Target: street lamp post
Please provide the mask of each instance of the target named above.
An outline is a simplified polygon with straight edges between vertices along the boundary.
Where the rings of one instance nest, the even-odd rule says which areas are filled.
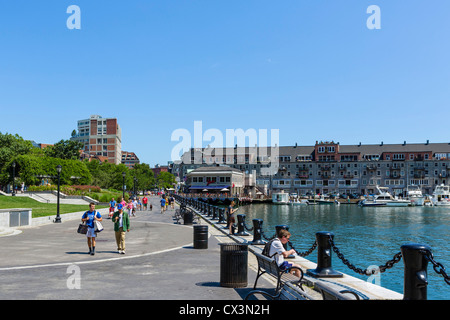
[[[14,161],[12,164],[13,173],[12,178],[12,196],[13,196],[17,195],[15,193],[15,170],[16,164]]]
[[[133,184],[134,190],[133,189],[134,194],[135,199],[136,197],[136,185],[137,179],[138,178],[134,177],[134,186]]]
[[[60,210],[60,176],[62,168],[59,164],[56,168],[58,180],[57,191],[57,215],[54,221],[56,223],[61,223]]]
[[[122,172],[123,180],[123,189],[122,187],[123,191],[123,197],[122,199],[124,202],[125,198],[125,179],[126,173],[124,172]]]

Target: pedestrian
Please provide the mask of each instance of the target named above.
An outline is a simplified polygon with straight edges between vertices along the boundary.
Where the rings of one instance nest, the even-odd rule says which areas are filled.
[[[133,203],[133,209],[132,213],[134,217],[136,212],[137,211],[138,205],[138,200],[137,202],[136,198],[134,198]]]
[[[130,231],[130,224],[129,215],[125,212],[123,212],[123,207],[120,203],[117,207],[118,211],[116,211],[113,215],[112,222],[113,220],[114,225],[115,237],[119,254],[125,254],[125,234]]]
[[[146,210],[147,212],[148,208],[148,198],[144,195],[143,199],[142,200],[143,206],[145,211]]]
[[[112,198],[109,204],[110,206],[109,210],[109,214],[108,218],[111,218],[115,210],[115,208],[117,204],[115,200],[113,199],[115,198]]]
[[[174,209],[174,205],[175,201],[173,196],[171,194],[170,196],[170,200],[171,208]]]
[[[288,262],[284,259],[292,255],[296,254],[295,249],[287,250],[283,246],[290,241],[290,236],[291,236],[290,232],[285,229],[281,229],[278,233],[276,238],[271,242],[269,253],[269,257],[274,257],[275,255],[275,260],[281,271],[289,272],[301,278],[301,266],[293,263]]]
[[[97,211],[95,209],[95,204],[91,202],[89,205],[89,211],[86,211],[83,215],[81,220],[86,223],[87,227],[88,225],[88,230],[86,234],[87,238],[87,242],[89,249],[89,254],[94,256],[95,252],[95,247],[96,243],[95,238],[96,238],[95,227],[95,221],[102,221],[102,219],[101,214]]]
[[[166,201],[164,197],[162,197],[160,201],[161,205],[161,214],[163,214],[165,209],[166,203]]]
[[[133,210],[133,203],[131,198],[130,198],[128,203],[127,206],[129,216],[131,217],[132,214],[134,217]]]
[[[235,221],[234,212],[235,212],[239,209],[234,209],[235,203],[236,202],[232,201],[229,206],[227,210],[227,226],[229,230],[229,234],[234,234],[234,227]]]

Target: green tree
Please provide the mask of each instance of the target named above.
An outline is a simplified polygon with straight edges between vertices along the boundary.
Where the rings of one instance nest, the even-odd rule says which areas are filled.
[[[45,155],[50,157],[64,159],[78,160],[80,156],[80,150],[84,148],[84,144],[78,141],[72,140],[61,140],[52,146],[50,146],[44,149]]]
[[[34,148],[31,142],[25,140],[17,134],[13,135],[8,133],[4,134],[0,133],[0,170],[5,167],[6,164],[10,162],[10,160],[16,156],[30,153]]]
[[[156,183],[159,188],[172,188],[176,182],[175,177],[174,175],[168,172],[161,172],[156,178]]]

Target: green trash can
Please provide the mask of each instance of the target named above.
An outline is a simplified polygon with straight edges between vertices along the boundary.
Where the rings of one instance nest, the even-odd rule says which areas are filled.
[[[230,243],[220,243],[221,248],[220,252],[220,286],[224,287],[237,288],[247,287],[248,283],[248,245],[244,244]]]

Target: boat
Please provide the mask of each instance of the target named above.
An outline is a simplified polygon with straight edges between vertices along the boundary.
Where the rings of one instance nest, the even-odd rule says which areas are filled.
[[[410,185],[408,186],[407,187],[407,199],[409,199],[411,203],[411,205],[416,206],[423,206],[425,201],[425,196],[423,196],[420,186],[416,185]]]
[[[287,193],[282,192],[280,193],[273,193],[272,196],[272,203],[275,204],[289,204],[289,194]]]
[[[291,205],[310,205],[310,202],[308,200],[304,199],[295,199],[291,201],[288,203]]]
[[[450,206],[450,186],[447,186],[442,184],[438,186],[436,186],[436,187],[431,198],[432,205],[437,206]]]
[[[406,200],[395,198],[388,192],[388,188],[386,187],[382,187],[376,186],[377,189],[379,194],[369,197],[369,199],[365,199],[359,202],[360,207],[361,206],[380,206],[403,207],[408,206],[412,203],[411,202],[410,200]]]

